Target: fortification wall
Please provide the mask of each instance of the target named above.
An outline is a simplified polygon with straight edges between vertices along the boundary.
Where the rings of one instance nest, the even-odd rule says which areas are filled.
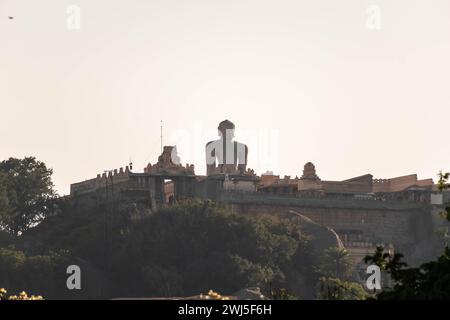
[[[234,199],[230,197],[226,198],[222,197],[221,202],[226,203],[234,213],[245,214],[275,214],[293,210],[303,214],[319,224],[333,228],[341,234],[358,232],[361,236],[360,241],[365,241],[373,243],[391,243],[400,248],[411,246],[430,237],[432,230],[431,216],[426,205],[415,203],[389,203],[370,200],[342,200],[312,199],[298,199],[287,202],[285,198],[277,200],[274,198],[261,201],[254,197]]]
[[[322,181],[322,187],[325,192],[330,193],[368,193],[372,192],[372,184],[367,183],[363,182],[359,183],[360,182],[330,181]]]
[[[130,173],[128,165],[127,167],[123,168],[112,170],[106,173],[106,172],[102,174],[98,174],[96,178],[91,179],[76,183],[71,184],[70,189],[70,195],[79,195],[85,193],[93,192],[100,188],[102,188],[107,185],[113,183],[120,183],[129,180]]]
[[[416,174],[399,177],[388,179],[373,179],[373,192],[396,192],[404,190],[409,187],[413,186],[430,187],[430,189],[433,185],[433,179],[428,179],[418,180]]]
[[[403,190],[408,187],[413,185],[416,184],[417,180],[417,176],[418,175],[414,174],[412,175],[400,177],[390,179],[390,192],[394,192]]]

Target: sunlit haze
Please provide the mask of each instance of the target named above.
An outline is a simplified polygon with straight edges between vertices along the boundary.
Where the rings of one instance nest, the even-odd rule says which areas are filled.
[[[95,0],[42,0],[38,1],[0,0],[0,137],[0,161],[10,157],[35,156],[54,170],[54,181],[59,194],[67,194],[71,183],[91,178],[104,171],[126,166],[132,160],[135,171],[141,171],[148,162],[155,163],[160,152],[160,121],[163,120],[163,145],[177,145],[182,163],[194,163],[197,174],[205,174],[204,146],[207,142],[217,137],[217,125],[227,118],[236,124],[236,139],[249,146],[248,166],[260,174],[268,170],[281,175],[300,176],[305,162],[314,162],[319,177],[329,180],[341,180],[368,173],[377,178],[387,178],[415,173],[421,178],[435,178],[438,170],[449,170],[448,123],[450,116],[450,25],[448,0],[420,1],[376,1],[381,10],[381,28],[375,31],[367,27],[367,6],[374,2],[363,0],[328,1],[202,0],[181,1],[167,0]],[[67,29],[67,8],[70,4],[81,7],[81,30]]]

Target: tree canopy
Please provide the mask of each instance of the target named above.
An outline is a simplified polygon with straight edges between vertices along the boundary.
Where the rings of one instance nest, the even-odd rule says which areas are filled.
[[[318,264],[317,253],[313,252],[310,243],[296,225],[274,220],[257,219],[232,214],[224,208],[209,201],[188,200],[139,218],[133,215],[133,204],[113,204],[115,209],[102,205],[90,210],[79,210],[73,207],[69,201],[60,203],[60,213],[47,219],[38,226],[27,231],[21,236],[21,242],[9,246],[0,256],[0,267],[10,284],[9,290],[25,290],[43,295],[47,298],[64,297],[85,298],[189,296],[207,292],[213,288],[224,294],[231,294],[243,288],[257,286],[268,296],[278,288],[285,288],[286,296],[293,297],[314,298],[317,279],[314,266]],[[82,291],[69,295],[60,278],[65,264],[83,264],[83,279],[90,279]],[[30,261],[40,262],[40,280],[22,274],[35,270]],[[28,283],[24,288],[20,279],[27,279]],[[30,290],[40,286],[42,290],[36,291]],[[55,283],[59,283],[58,287],[51,287]]]
[[[378,299],[399,299],[418,300],[431,299],[435,300],[444,299],[450,299],[450,248],[445,247],[443,254],[434,261],[427,262],[417,267],[408,267],[406,263],[402,261],[403,255],[399,253],[392,255],[384,251],[384,247],[379,246],[373,256],[366,256],[365,262],[377,265],[388,274],[394,282],[393,288],[384,288],[377,296]],[[438,185],[440,190],[444,190],[450,188],[449,181],[450,173],[439,173],[439,180]],[[446,206],[442,214],[443,217],[450,221],[450,207]]]
[[[37,160],[33,157],[27,157],[23,159],[10,158],[7,160],[0,162],[0,227],[11,234],[18,235],[43,220],[51,211],[51,202],[48,200],[54,199],[55,193],[51,179],[52,171],[42,162]]]

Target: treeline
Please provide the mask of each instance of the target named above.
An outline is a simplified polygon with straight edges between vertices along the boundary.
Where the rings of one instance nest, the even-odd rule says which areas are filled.
[[[67,207],[59,215],[48,218],[45,222],[21,236],[20,240],[3,236],[0,252],[0,282],[14,291],[26,289],[31,293],[36,292],[50,298],[72,297],[101,298],[124,297],[159,297],[196,295],[213,288],[224,294],[230,294],[245,287],[258,286],[267,294],[274,288],[285,288],[294,295],[300,297],[313,297],[317,278],[314,266],[318,263],[308,242],[295,226],[263,220],[256,220],[234,215],[212,203],[194,200],[164,209],[152,215],[134,220],[130,214],[131,209],[124,207],[112,212],[100,207],[90,212],[71,212]],[[65,268],[72,264],[81,265],[83,290],[69,293],[65,285]]]
[[[450,295],[450,249],[446,249],[438,259],[414,268],[409,268],[401,260],[401,254],[390,255],[379,248],[374,255],[365,259],[369,263],[376,264],[390,276],[393,285],[370,297],[360,284],[354,283],[348,254],[345,250],[334,247],[318,250],[315,238],[297,223],[282,218],[253,218],[232,214],[222,207],[208,201],[193,200],[180,203],[145,216],[134,203],[115,203],[81,211],[70,201],[55,194],[51,180],[52,171],[34,158],[12,159],[0,162],[0,288],[6,288],[10,292],[26,292],[31,295],[41,295],[48,299],[56,299],[189,296],[204,293],[211,289],[228,295],[243,288],[257,286],[269,297],[287,299],[363,299],[369,297],[381,299],[448,299]],[[66,269],[69,265],[77,265],[81,268],[82,290],[68,290]],[[449,174],[440,174],[439,185],[442,190],[449,188]],[[450,207],[446,207],[441,215],[450,221]]]

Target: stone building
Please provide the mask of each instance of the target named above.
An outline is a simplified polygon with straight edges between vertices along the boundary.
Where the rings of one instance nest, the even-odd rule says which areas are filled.
[[[155,210],[166,204],[185,198],[195,196],[195,187],[197,180],[194,170],[194,166],[188,163],[184,166],[179,163],[179,159],[174,146],[165,146],[162,153],[159,157],[157,163],[153,165],[149,163],[141,173],[133,172],[127,167],[123,169],[109,171],[97,176],[96,178],[72,184],[70,190],[70,197],[77,205],[84,206],[94,206],[105,201],[132,201]]]
[[[317,223],[332,229],[357,258],[367,251],[373,251],[375,244],[389,244],[405,253],[413,253],[420,245],[431,241],[438,226],[437,214],[450,200],[450,195],[437,192],[432,179],[418,180],[416,174],[386,179],[373,179],[372,175],[368,174],[340,181],[323,180],[318,174],[313,163],[309,162],[305,164],[301,175],[294,178],[287,176],[282,177],[269,173],[258,176],[254,171],[235,162],[230,164],[224,172],[219,166],[211,167],[205,176],[195,174],[194,166],[189,164],[182,165],[174,146],[165,146],[156,163],[147,165],[142,172],[134,172],[128,167],[106,172],[92,179],[72,184],[69,198],[80,208],[97,205],[106,201],[129,201],[153,211],[185,198],[209,199],[222,204],[235,213],[248,215],[269,214],[284,214],[288,212],[297,212]]]
[[[416,174],[386,179],[373,179],[372,175],[368,174],[341,181],[333,181],[321,180],[317,174],[313,163],[309,162],[304,165],[302,177],[293,179],[288,176],[281,178],[278,176],[265,174],[261,176],[261,181],[258,189],[265,192],[282,194],[286,193],[293,194],[297,194],[307,191],[311,192],[316,190],[316,194],[350,194],[371,197],[376,193],[381,194],[400,192],[408,190],[431,191],[434,185],[432,179],[418,180]]]

